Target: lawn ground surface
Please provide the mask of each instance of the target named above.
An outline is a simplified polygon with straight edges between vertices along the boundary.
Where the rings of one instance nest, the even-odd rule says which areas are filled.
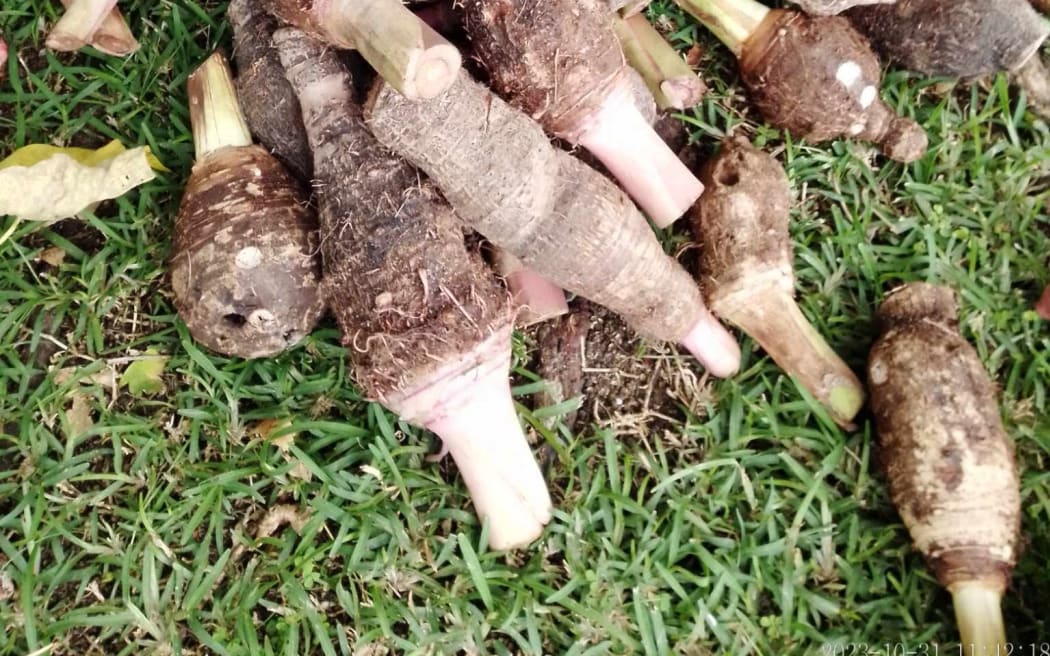
[[[98,146],[111,139],[150,147],[171,172],[82,218],[47,226],[18,224],[0,252],[0,654],[765,654],[958,653],[951,604],[911,546],[884,486],[873,423],[866,414],[855,432],[843,432],[745,337],[743,371],[731,380],[714,380],[673,350],[637,342],[624,345],[693,381],[690,397],[630,424],[589,420],[571,430],[544,422],[568,408],[533,408],[530,338],[518,337],[515,364],[517,400],[543,461],[557,511],[541,541],[510,556],[491,552],[453,465],[428,463],[435,439],[360,398],[332,322],[280,357],[255,362],[217,357],[196,346],[173,310],[166,263],[177,202],[193,158],[185,91],[186,76],[217,46],[230,48],[223,2],[129,1],[120,4],[144,47],[125,61],[90,50],[60,55],[42,48],[58,2],[3,0],[0,25],[13,53],[0,80],[0,156],[27,143]],[[1008,634],[1020,654],[1050,654],[1050,328],[1029,309],[1049,279],[1050,127],[1032,114],[1004,76],[960,87],[890,69],[882,89],[888,103],[920,121],[930,136],[929,154],[914,165],[893,165],[860,143],[804,144],[759,123],[747,104],[726,51],[667,1],[649,10],[683,50],[700,43],[700,66],[712,90],[701,105],[682,114],[705,156],[730,129],[742,130],[787,166],[796,202],[792,224],[800,303],[806,315],[859,372],[875,333],[873,314],[884,294],[902,281],[923,280],[951,285],[961,293],[962,327],[1000,388],[1002,415],[1016,445],[1022,480],[1024,551],[1004,605]],[[690,258],[689,237],[681,227],[664,235],[668,250]],[[0,233],[12,227],[12,217],[0,217]]]

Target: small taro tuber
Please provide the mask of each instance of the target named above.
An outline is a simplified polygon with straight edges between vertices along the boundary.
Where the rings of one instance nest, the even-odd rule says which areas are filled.
[[[811,17],[797,11],[771,10],[753,0],[674,0],[716,34],[739,58],[743,81],[748,89],[750,98],[766,121],[795,135],[816,142],[842,137],[850,137],[876,142],[889,158],[903,162],[913,162],[925,153],[928,141],[926,134],[914,121],[898,117],[879,97],[880,65],[865,39],[841,16]]]
[[[613,29],[607,4],[598,0],[550,0],[541,3],[524,0],[468,0],[465,4],[466,26],[478,57],[489,73],[495,90],[538,121],[553,135],[581,145],[598,158],[657,226],[665,227],[682,215],[702,192],[702,185],[659,138],[634,107],[622,52]]]
[[[425,99],[441,95],[454,80],[461,66],[461,57],[458,50],[398,0],[352,0],[348,2],[335,2],[331,0],[262,0],[263,6],[282,20],[331,45],[347,49],[356,49],[382,77],[408,98]]]
[[[258,141],[275,155],[301,180],[310,180],[312,173],[312,157],[303,125],[301,112],[295,93],[284,75],[284,71],[272,42],[272,33],[277,27],[277,21],[263,10],[255,0],[231,0],[226,11],[234,33],[234,54],[237,67],[236,87],[238,99],[251,132]]]
[[[1050,32],[1050,24],[1037,13],[1026,0],[901,0],[895,5],[865,7],[851,10],[847,15],[855,27],[865,34],[880,53],[908,69],[930,75],[970,77],[1018,69],[1034,54]]]
[[[717,316],[734,323],[754,338],[767,353],[828,409],[832,418],[846,428],[863,405],[864,391],[859,379],[837,355],[803,315],[793,298],[795,285],[789,232],[790,190],[784,170],[774,158],[752,147],[745,137],[737,137],[725,141],[719,154],[704,166],[701,176],[707,190],[694,207],[693,228],[703,248],[701,263],[706,301]]]
[[[295,29],[285,28],[275,32],[275,46],[299,99],[313,154],[320,207],[325,291],[354,361],[356,379],[366,393],[410,422],[435,431],[459,467],[479,514],[490,522],[489,543],[498,550],[524,546],[539,536],[550,518],[551,504],[546,485],[520,427],[509,387],[512,320],[508,299],[478,254],[467,251],[462,225],[446,202],[409,164],[379,144],[364,125],[359,108],[352,103],[350,76],[332,51]]]
[[[1019,482],[1012,443],[1004,431],[992,382],[971,345],[959,334],[955,294],[948,288],[919,283],[904,286],[887,297],[878,313],[881,333],[868,358],[868,377],[871,401],[891,494],[917,549],[923,554],[940,583],[952,593],[964,654],[998,654],[1007,653],[1000,603],[1017,558],[1020,516]]]
[[[730,376],[739,366],[739,346],[704,306],[698,287],[680,265],[666,254],[634,204],[615,185],[577,159],[551,145],[543,131],[533,120],[506,104],[464,73],[445,95],[428,103],[410,102],[382,83],[372,93],[366,119],[376,138],[426,172],[465,221],[490,240],[557,285],[620,313],[636,331],[649,338],[680,342],[699,358],[713,375]]]
[[[190,105],[196,160],[180,205],[173,238],[171,273],[176,307],[195,339],[216,352],[248,358],[271,356],[300,341],[318,322],[325,306],[319,291],[320,266],[316,259],[316,218],[308,208],[299,184],[276,159],[260,146],[253,146],[238,105],[226,59],[216,52],[189,79]]]

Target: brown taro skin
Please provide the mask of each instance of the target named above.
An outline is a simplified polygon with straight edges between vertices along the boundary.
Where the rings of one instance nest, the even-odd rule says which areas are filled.
[[[314,255],[317,247],[316,216],[308,209],[299,184],[276,159],[259,146],[223,148],[206,154],[195,164],[181,202],[173,237],[171,271],[176,308],[197,342],[218,353],[249,358],[272,356],[299,342],[318,322],[325,306],[319,290],[320,266]]]
[[[622,52],[613,30],[607,2],[602,0],[468,0],[464,4],[466,28],[477,57],[488,71],[492,88],[500,95],[541,123],[553,135],[575,142],[588,126],[589,117],[596,115],[608,98],[624,84],[625,67]]]
[[[444,364],[471,350],[492,333],[511,330],[512,317],[509,298],[477,252],[467,251],[463,225],[443,198],[412,166],[380,144],[364,125],[360,108],[351,102],[350,76],[332,51],[294,30],[282,29],[276,35],[290,81],[302,98],[323,88],[330,97],[324,105],[304,105],[304,115],[315,156],[315,177],[319,196],[325,293],[355,364],[355,377],[371,398],[393,405],[403,393],[426,385]]]
[[[846,13],[854,26],[867,36],[875,48],[886,57],[908,69],[929,75],[972,77],[1019,68],[1031,57],[1050,32],[1050,25],[1030,5],[1027,0],[901,0],[895,5],[856,8]]]
[[[892,498],[915,543],[944,587],[967,581],[980,582],[1001,592],[1006,587],[1018,553],[1020,510],[1019,483],[1012,442],[1003,427],[993,385],[974,348],[959,334],[955,294],[949,288],[914,282],[894,292],[885,300],[878,313],[881,334],[869,355],[868,374],[871,402]]]
[[[272,34],[278,25],[276,19],[264,12],[256,0],[231,0],[226,12],[234,31],[234,55],[237,67],[236,91],[240,105],[253,136],[283,162],[299,180],[308,181],[312,174],[312,157],[303,125],[299,103],[290,85],[284,76],[284,70],[272,45]]]
[[[744,45],[740,61],[743,79],[749,91],[749,97],[768,123],[787,130],[797,137],[816,142],[845,137],[878,142],[887,156],[901,162],[913,162],[925,153],[928,137],[914,121],[899,118],[879,97],[880,65],[864,38],[841,16],[811,17],[796,11],[772,10]]]

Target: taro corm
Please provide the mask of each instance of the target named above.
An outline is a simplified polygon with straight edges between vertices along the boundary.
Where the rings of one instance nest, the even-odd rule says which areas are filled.
[[[318,322],[325,306],[319,290],[320,267],[316,257],[316,217],[308,208],[300,185],[277,160],[263,148],[253,145],[235,96],[228,64],[220,53],[215,53],[189,78],[190,109],[196,160],[180,204],[173,237],[171,272],[176,308],[195,339],[216,352],[248,358],[271,356],[300,341]]]
[[[613,26],[627,61],[641,76],[654,99],[658,108],[664,110],[689,108],[699,103],[706,91],[706,86],[681,56],[648,21],[644,16],[637,14],[626,18],[613,17]]]
[[[693,228],[703,248],[701,262],[705,297],[714,314],[737,325],[754,339],[771,357],[827,408],[833,420],[847,428],[864,403],[864,390],[858,378],[807,320],[794,300],[795,285],[789,229],[790,191],[785,171],[773,157],[755,148],[743,136],[725,140],[718,155],[706,163],[700,176],[707,189],[693,208]]]
[[[551,282],[620,313],[639,334],[652,339],[680,342],[715,375],[728,376],[739,367],[739,346],[705,307],[697,284],[679,264],[667,255],[640,212],[617,186],[573,156],[552,146],[540,126],[463,73],[445,95],[428,102],[411,102],[380,82],[373,91],[365,114],[374,136],[424,171],[439,187],[460,216],[493,244],[502,247]]]
[[[879,97],[880,65],[865,39],[841,16],[812,17],[797,11],[771,9],[752,0],[674,0],[714,32],[738,57],[743,80],[751,100],[767,122],[816,143],[845,136],[875,142],[889,158],[903,162],[913,162],[925,153],[928,141],[926,133],[914,121],[898,117]]]
[[[541,123],[548,132],[571,143],[581,145],[597,157],[655,223],[663,228],[681,216],[702,192],[702,185],[640,116],[632,100],[624,58],[612,26],[608,5],[602,0],[467,0],[464,5],[467,30],[479,59],[489,73],[494,90]]]
[[[1050,24],[1031,7],[1026,0],[900,0],[894,5],[855,8],[847,13],[854,26],[867,36],[881,54],[908,69],[930,75],[972,77],[1020,68],[1034,54],[1050,32]]]
[[[264,7],[284,21],[333,46],[357,50],[379,74],[405,96],[414,99],[426,99],[441,95],[454,80],[461,66],[460,52],[398,0],[354,0],[346,2],[332,2],[328,0],[261,0]]]
[[[265,12],[256,0],[231,0],[228,6],[227,15],[233,29],[235,62],[237,67],[236,89],[239,101],[252,135],[275,155],[301,180],[310,180],[312,173],[312,157],[302,121],[302,117],[298,101],[272,44],[272,34],[278,25],[276,19]]]
[[[353,103],[350,76],[331,50],[297,30],[288,27],[277,31],[273,41],[299,100],[312,150],[320,209],[325,292],[349,348],[356,379],[367,395],[399,414],[404,420],[434,431],[457,464],[480,516],[490,522],[489,544],[502,550],[526,545],[540,535],[550,518],[551,504],[546,485],[519,424],[509,387],[512,317],[507,296],[477,253],[468,252],[461,223],[439,193],[410,165],[377,142],[363,123],[360,108]]]
[[[868,358],[868,381],[882,455],[892,498],[915,544],[940,582],[952,595],[964,654],[1001,654],[1007,650],[1000,603],[1018,556],[1020,516],[1019,482],[1012,443],[1004,430],[993,385],[973,348],[958,331],[956,296],[950,289],[924,283],[906,285],[888,296],[878,311],[881,333]]]

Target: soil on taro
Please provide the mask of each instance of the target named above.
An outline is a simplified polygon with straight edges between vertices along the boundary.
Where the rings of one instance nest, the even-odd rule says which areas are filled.
[[[671,344],[649,342],[641,338],[616,315],[600,306],[578,300],[573,303],[573,316],[549,322],[526,332],[531,343],[537,345],[533,370],[565,390],[564,399],[544,399],[536,405],[582,396],[582,404],[575,416],[569,415],[564,420],[576,432],[584,432],[596,424],[621,436],[647,437],[656,435],[677,441],[688,418],[703,418],[714,400],[709,378],[694,360]]]

